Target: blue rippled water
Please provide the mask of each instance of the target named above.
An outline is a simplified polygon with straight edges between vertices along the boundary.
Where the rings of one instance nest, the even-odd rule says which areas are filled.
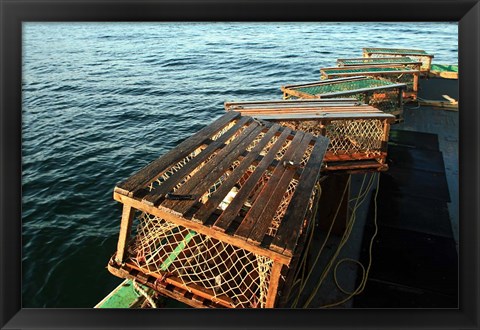
[[[106,264],[115,250],[121,214],[120,205],[111,198],[115,184],[172,148],[187,137],[223,114],[223,103],[227,101],[281,99],[280,85],[318,81],[320,67],[336,66],[336,58],[362,57],[361,47],[421,48],[435,55],[434,63],[457,64],[457,24],[445,23],[25,23],[23,37],[23,118],[22,143],[23,299],[23,307],[92,307],[121,281],[106,271]]]

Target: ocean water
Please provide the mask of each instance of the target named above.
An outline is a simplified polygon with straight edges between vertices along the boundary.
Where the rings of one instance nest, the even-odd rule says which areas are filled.
[[[23,248],[22,253],[22,307],[92,307],[122,281],[106,271],[107,262],[116,249],[122,207],[112,199],[114,185],[174,147],[183,140],[224,113],[223,102],[229,101],[281,99],[280,85],[319,81],[319,69],[336,65],[336,58],[362,57],[362,47],[420,48],[435,55],[433,63],[458,64],[458,27],[456,23],[23,23],[22,193]]]

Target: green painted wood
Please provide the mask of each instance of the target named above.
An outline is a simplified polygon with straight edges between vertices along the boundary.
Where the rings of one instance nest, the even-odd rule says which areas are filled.
[[[436,64],[432,64],[431,67],[431,71],[440,72],[458,72],[458,65],[437,64]]]
[[[190,230],[188,234],[185,237],[170,254],[164,262],[162,263],[161,268],[162,271],[166,271],[168,268],[175,260],[181,252],[187,246],[190,241],[197,233],[194,231]]]
[[[139,305],[140,301],[144,299],[144,297],[138,293],[134,288],[132,280],[125,280],[100,302],[95,308],[131,308]],[[153,290],[143,285],[137,283],[140,287],[148,293],[153,293]]]

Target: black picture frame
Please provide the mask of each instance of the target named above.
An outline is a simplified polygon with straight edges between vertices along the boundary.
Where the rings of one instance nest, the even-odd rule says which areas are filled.
[[[171,1],[68,1],[29,1],[1,0],[1,82],[0,195],[0,248],[0,325],[2,329],[107,329],[172,328],[176,329],[255,328],[295,329],[300,328],[386,328],[479,329],[479,228],[478,223],[479,207],[479,153],[479,120],[480,4],[476,1],[437,0],[433,1],[358,1],[350,0],[308,1],[304,0],[258,1],[183,0]],[[459,141],[460,231],[460,309],[381,310],[370,309],[328,310],[186,310],[113,310],[89,309],[21,309],[21,61],[21,24],[27,21],[411,21],[454,21],[459,23],[460,127]]]

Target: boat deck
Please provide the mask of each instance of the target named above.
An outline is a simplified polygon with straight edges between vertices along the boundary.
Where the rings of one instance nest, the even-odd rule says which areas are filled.
[[[458,302],[458,111],[411,105],[404,108],[404,122],[392,126],[388,151],[389,171],[380,174],[379,193],[377,197],[377,214],[378,231],[372,245],[372,261],[365,287],[362,293],[337,305],[349,296],[339,290],[335,282],[339,283],[346,292],[353,292],[362,284],[362,269],[357,265],[348,261],[338,264],[336,275],[335,268],[339,260],[346,259],[360,260],[366,270],[370,262],[369,247],[375,229],[374,222],[374,185],[368,192],[364,202],[357,210],[355,224],[347,242],[337,257],[330,271],[319,286],[323,271],[342,241],[341,233],[331,235],[325,243],[326,230],[316,231],[310,249],[309,266],[313,265],[319,250],[324,245],[322,253],[307,284],[297,302],[293,298],[292,303],[298,308],[303,307],[316,308],[334,305],[338,308],[456,308]],[[419,97],[440,100],[445,94],[458,100],[458,80],[435,79],[421,80]],[[358,195],[363,178],[362,174],[352,175],[350,199]],[[371,174],[366,176],[366,181],[370,180]],[[318,286],[317,294],[312,294]]]

